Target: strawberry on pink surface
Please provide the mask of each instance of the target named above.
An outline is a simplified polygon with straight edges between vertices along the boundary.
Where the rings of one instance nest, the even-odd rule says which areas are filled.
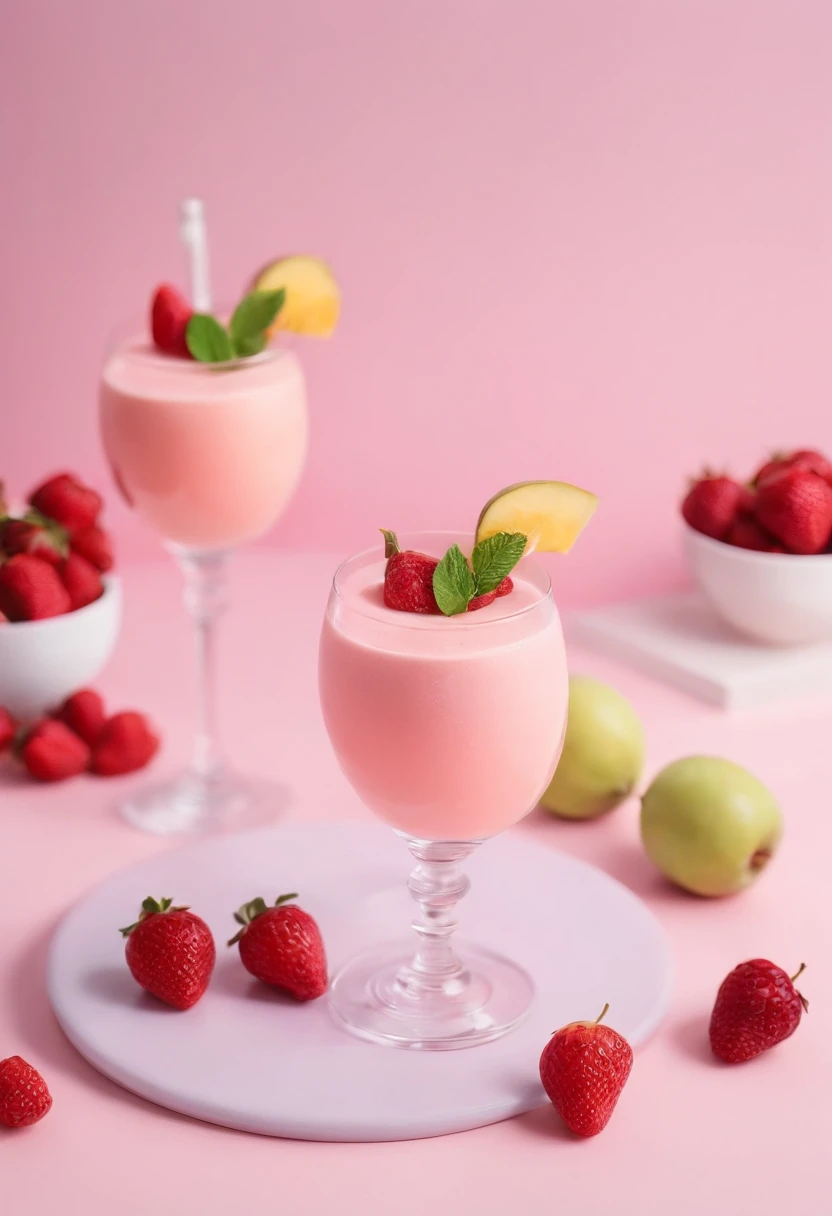
[[[103,573],[108,571],[113,567],[114,561],[111,541],[109,535],[99,526],[95,525],[89,528],[79,531],[73,536],[71,544],[72,551],[82,557],[98,570]]]
[[[135,923],[119,931],[126,939],[125,957],[132,975],[141,987],[166,1004],[183,1011],[195,1005],[205,993],[215,965],[216,951],[213,936],[207,924],[187,907],[175,906],[169,897],[158,900],[148,897],[143,901],[139,918]]]
[[[5,708],[0,707],[0,753],[11,747],[14,742],[17,731],[17,723]]]
[[[103,700],[99,693],[91,689],[83,689],[69,697],[54,715],[56,719],[64,723],[90,747],[95,746],[106,720],[106,714]]]
[[[66,533],[59,525],[48,529],[42,525],[22,519],[7,519],[0,526],[0,549],[8,556],[27,553],[57,567],[68,551]]]
[[[103,594],[104,586],[98,569],[79,554],[73,551],[63,563],[59,572],[61,580],[69,596],[72,610],[80,609],[97,600]]]
[[[714,539],[724,539],[738,512],[748,505],[750,497],[748,490],[731,478],[723,476],[716,477],[706,476],[695,482],[682,503],[682,514],[687,523],[695,530]]]
[[[151,306],[151,330],[153,342],[160,351],[169,355],[187,358],[191,358],[186,339],[186,330],[193,312],[190,303],[177,288],[169,284],[162,284],[155,291]]]
[[[64,723],[53,719],[42,719],[27,734],[20,751],[20,757],[29,774],[43,782],[58,782],[77,775],[86,770],[90,759],[90,750],[86,743]]]
[[[721,984],[711,1017],[709,1032],[711,1046],[715,1055],[729,1063],[745,1062],[769,1049],[792,1035],[799,1025],[803,1012],[808,1009],[808,1001],[794,988],[794,982],[804,970],[803,964],[792,978],[782,969],[766,959],[753,959],[738,965]]]
[[[155,755],[160,745],[160,739],[145,716],[135,711],[123,711],[108,718],[98,734],[93,749],[90,769],[99,776],[114,776],[130,773],[146,766]]]
[[[757,521],[790,551],[797,554],[809,555],[823,552],[832,535],[832,487],[818,475],[800,467],[787,467],[779,472],[771,475],[760,486],[756,495],[755,514]]]
[[[54,566],[38,557],[26,553],[13,556],[0,566],[0,610],[8,620],[13,622],[45,619],[71,611],[72,606],[71,598]]]
[[[37,1070],[20,1056],[12,1056],[0,1061],[0,1125],[9,1128],[19,1128],[33,1125],[41,1120],[51,1109],[53,1101],[43,1077]]]
[[[326,956],[319,928],[312,916],[290,901],[297,898],[296,894],[281,895],[271,908],[260,897],[242,906],[234,915],[241,928],[229,942],[229,946],[239,943],[240,958],[245,968],[263,983],[280,988],[301,1002],[316,999],[328,989],[328,980]]]
[[[37,488],[30,497],[30,503],[42,515],[60,524],[71,536],[76,532],[92,527],[96,522],[102,506],[101,496],[93,489],[85,485],[73,474],[63,473],[54,476]]]
[[[633,1060],[632,1049],[623,1037],[600,1021],[609,1009],[607,1005],[596,1022],[573,1022],[555,1033],[545,1047],[540,1059],[540,1077],[547,1094],[563,1120],[573,1133],[586,1137],[596,1135],[606,1127],[630,1073]]]

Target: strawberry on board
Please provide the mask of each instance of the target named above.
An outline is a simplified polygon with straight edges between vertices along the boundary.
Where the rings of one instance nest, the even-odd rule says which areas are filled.
[[[633,1060],[632,1050],[624,1038],[602,1022],[609,1008],[607,1004],[596,1022],[575,1022],[567,1025],[553,1035],[545,1047],[540,1059],[540,1077],[547,1094],[563,1120],[573,1133],[587,1137],[596,1135],[606,1127],[630,1073]]]
[[[314,1000],[328,989],[327,961],[320,930],[312,916],[290,901],[297,898],[296,893],[280,896],[270,908],[262,898],[257,898],[242,906],[233,916],[242,927],[229,942],[229,946],[239,943],[240,958],[245,968],[263,983],[282,989],[299,1001]]]
[[[709,1037],[714,1054],[728,1063],[746,1062],[791,1036],[799,1025],[803,1012],[808,1009],[808,1001],[794,988],[794,982],[803,971],[805,964],[791,977],[781,968],[766,959],[753,959],[738,965],[722,982],[717,995],[710,1022]]]
[[[141,987],[163,1002],[179,1010],[187,1010],[197,1003],[206,990],[213,971],[216,956],[214,939],[207,924],[187,907],[174,905],[169,897],[159,900],[149,897],[143,901],[138,921],[120,931],[126,939],[126,961],[133,976]]]
[[[37,1070],[20,1056],[12,1056],[0,1061],[0,1125],[9,1128],[19,1128],[33,1125],[42,1119],[52,1107],[52,1099],[44,1079]]]

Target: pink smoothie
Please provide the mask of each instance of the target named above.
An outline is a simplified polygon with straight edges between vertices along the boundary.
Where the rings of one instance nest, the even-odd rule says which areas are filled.
[[[338,573],[323,625],[319,673],[321,702],[326,726],[344,774],[371,810],[405,834],[431,840],[470,840],[493,836],[518,821],[534,807],[551,778],[562,747],[568,701],[566,658],[560,623],[544,570],[527,558],[514,573],[515,592],[476,612],[450,617],[409,614],[385,608],[382,596],[384,561],[377,552],[352,558]],[[456,538],[443,536],[419,547],[439,554]]]
[[[307,419],[304,381],[298,361],[289,351],[274,351],[231,365],[209,366],[167,356],[134,341],[117,348],[104,367],[100,394],[101,424],[105,450],[124,493],[141,516],[165,539],[194,548],[226,548],[251,539],[266,531],[279,516],[293,492],[302,471],[307,443]]]

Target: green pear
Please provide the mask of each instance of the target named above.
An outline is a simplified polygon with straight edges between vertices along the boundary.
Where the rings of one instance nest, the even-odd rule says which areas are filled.
[[[778,805],[768,788],[746,769],[725,759],[705,756],[694,756],[675,761],[658,774],[643,797],[641,811],[641,835],[647,854],[662,873],[683,888],[703,896],[720,896],[734,893],[752,884],[774,855],[782,834],[782,816]]]
[[[614,809],[631,794],[642,772],[645,744],[643,727],[631,704],[612,687],[589,677],[573,676],[569,682],[569,712],[563,750],[555,775],[541,799],[541,806],[557,815],[574,819],[592,818]]]

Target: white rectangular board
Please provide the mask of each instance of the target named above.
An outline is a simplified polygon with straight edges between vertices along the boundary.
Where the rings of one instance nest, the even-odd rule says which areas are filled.
[[[566,622],[568,635],[576,641],[628,664],[701,700],[726,709],[747,708],[767,702],[832,691],[832,644],[797,647],[769,647],[745,638],[720,620],[698,592],[682,593],[610,605],[571,615]]]

